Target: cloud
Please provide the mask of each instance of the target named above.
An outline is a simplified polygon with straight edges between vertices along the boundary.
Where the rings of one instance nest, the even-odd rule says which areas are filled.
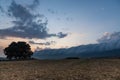
[[[57,43],[54,41],[47,42],[43,43],[40,43],[32,41],[29,41],[30,44],[43,45],[47,46]]]
[[[56,35],[60,38],[63,38],[67,36],[69,34],[60,32]]]
[[[65,34],[60,32],[59,34],[51,33],[53,34],[48,33],[48,29],[47,27],[48,21],[46,17],[44,15],[40,14],[36,14],[33,12],[31,11],[33,10],[27,9],[29,8],[20,4],[18,4],[13,0],[11,4],[8,8],[8,13],[7,11],[8,16],[15,19],[15,20],[11,22],[15,25],[13,27],[5,29],[0,29],[0,37],[16,37],[27,38],[31,39],[32,38],[38,38],[43,39],[51,37],[55,37],[62,38],[67,36]],[[34,0],[32,5],[32,8],[37,8],[35,7],[39,4],[39,0]]]
[[[32,4],[27,6],[29,7],[29,8],[33,10],[39,5],[40,5],[40,0],[34,0]]]
[[[112,44],[113,43],[120,42],[120,32],[116,32],[112,33],[105,32],[103,36],[99,39],[97,41],[100,43],[108,43]]]
[[[62,59],[68,57],[74,57],[87,58],[91,58],[106,57],[120,57],[120,32],[116,32],[112,33],[105,32],[103,36],[97,40],[98,42],[97,44],[93,44],[83,45],[78,46],[69,48],[55,49],[46,49],[38,51],[35,52],[33,56],[34,57],[40,59]]]

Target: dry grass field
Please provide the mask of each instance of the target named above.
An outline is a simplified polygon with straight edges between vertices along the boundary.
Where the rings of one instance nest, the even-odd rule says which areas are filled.
[[[19,61],[6,61],[0,62],[0,80],[120,80],[120,59],[84,59],[86,60],[78,59],[71,59],[69,60],[37,60]]]

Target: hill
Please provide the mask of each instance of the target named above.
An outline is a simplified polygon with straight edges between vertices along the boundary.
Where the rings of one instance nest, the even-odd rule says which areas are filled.
[[[6,61],[0,62],[0,80],[120,80],[120,59],[66,59],[62,60],[37,60],[19,61]]]
[[[39,51],[35,51],[33,55],[34,58],[41,59],[63,59],[69,57],[73,57],[84,58],[82,59],[87,58],[85,59],[90,58],[103,58],[101,57],[110,58],[120,58],[120,48],[107,49],[104,47],[101,48],[101,46],[97,46],[96,44],[92,45],[79,46],[66,49],[65,48],[61,49],[47,49]]]

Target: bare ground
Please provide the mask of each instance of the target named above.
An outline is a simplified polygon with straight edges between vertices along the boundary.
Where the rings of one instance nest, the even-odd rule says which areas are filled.
[[[0,80],[120,80],[120,59],[83,59],[85,60],[79,59],[71,59],[69,60],[37,60],[19,61],[6,61],[0,62]]]

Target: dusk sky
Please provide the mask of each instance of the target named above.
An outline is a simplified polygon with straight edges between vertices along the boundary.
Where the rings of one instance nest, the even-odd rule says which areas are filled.
[[[62,48],[76,46],[86,44],[90,44],[97,43],[97,40],[103,36],[109,33],[119,32],[120,30],[120,0],[13,0],[0,0],[0,45],[1,50],[5,47],[9,45],[12,41],[24,41],[29,42],[33,50],[37,49],[35,48]]]

